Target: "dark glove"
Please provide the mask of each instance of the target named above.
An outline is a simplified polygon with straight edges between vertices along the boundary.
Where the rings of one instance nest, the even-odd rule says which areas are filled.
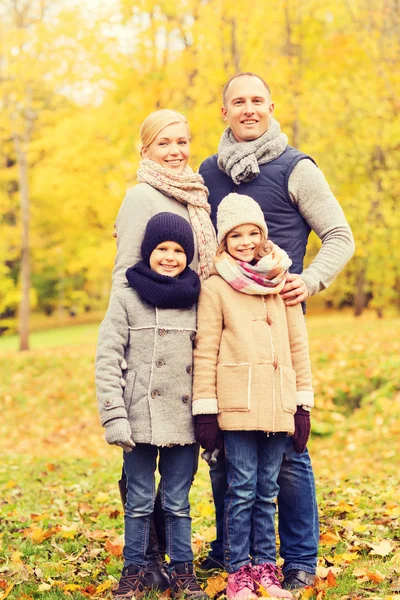
[[[195,438],[205,450],[212,452],[217,448],[221,447],[222,443],[222,436],[219,428],[216,414],[204,414],[195,416]]]
[[[311,426],[310,417],[310,412],[298,406],[296,412],[294,416],[295,426],[295,431],[292,437],[293,441],[294,449],[296,453],[302,453],[306,450],[307,442],[309,438]]]

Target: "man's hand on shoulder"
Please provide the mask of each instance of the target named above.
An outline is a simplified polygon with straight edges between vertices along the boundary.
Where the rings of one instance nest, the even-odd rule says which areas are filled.
[[[300,275],[288,273],[286,278],[286,282],[284,287],[280,294],[284,301],[287,306],[293,306],[300,303],[304,301],[308,298],[309,294],[308,290],[305,283]]]

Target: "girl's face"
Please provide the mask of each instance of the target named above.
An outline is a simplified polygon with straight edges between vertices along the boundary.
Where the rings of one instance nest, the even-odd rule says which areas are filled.
[[[177,243],[173,241],[166,241],[157,245],[151,254],[149,259],[150,267],[152,270],[159,274],[172,277],[176,277],[180,275],[186,267],[187,263],[187,258],[184,249]]]
[[[159,164],[165,168],[178,174],[182,174],[188,162],[190,151],[189,132],[185,123],[179,122],[170,125],[161,130],[151,144],[142,150],[142,156],[151,160]]]
[[[259,226],[252,224],[244,224],[234,228],[227,234],[226,238],[227,252],[234,258],[246,262],[251,262],[255,257],[258,247],[261,242],[261,232]]]

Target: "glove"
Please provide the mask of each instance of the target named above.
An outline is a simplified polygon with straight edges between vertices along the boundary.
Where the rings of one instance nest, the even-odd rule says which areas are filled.
[[[299,405],[296,412],[294,416],[295,426],[295,431],[292,437],[293,441],[294,449],[296,453],[302,453],[306,450],[307,442],[309,438],[311,426],[310,417],[310,412],[304,409]]]
[[[105,424],[105,438],[108,443],[112,445],[116,445],[122,448],[126,452],[131,452],[134,447],[135,449],[135,444],[131,437],[132,435],[130,426],[128,420],[125,418],[117,418],[109,421]]]
[[[195,438],[205,450],[212,452],[217,448],[222,447],[222,436],[219,428],[216,414],[203,414],[195,416]]]
[[[216,448],[212,452],[208,450],[204,450],[201,454],[201,458],[205,460],[210,467],[216,464],[218,456],[221,450],[221,448]]]

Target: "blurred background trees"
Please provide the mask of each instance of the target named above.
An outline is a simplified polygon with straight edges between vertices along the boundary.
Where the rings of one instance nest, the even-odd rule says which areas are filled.
[[[400,8],[398,0],[272,0],[266,4],[224,0],[96,1],[80,4],[63,0],[2,0],[0,7],[0,332],[13,329],[18,308],[22,327],[27,331],[29,308],[49,314],[58,311],[83,312],[106,305],[115,250],[112,234],[114,220],[127,187],[134,185],[139,159],[137,148],[139,126],[145,115],[163,106],[181,111],[188,116],[192,132],[192,167],[197,169],[202,159],[215,152],[224,126],[220,117],[221,91],[226,80],[237,71],[253,71],[263,76],[271,86],[277,119],[293,145],[312,155],[325,174],[354,231],[357,247],[355,256],[343,274],[322,296],[333,307],[351,306],[358,315],[368,306],[383,317],[385,309],[399,309],[400,274],[399,247],[400,216],[394,204],[400,192],[399,165],[400,147],[399,84]],[[319,241],[313,236],[309,247],[309,259],[317,252]]]

